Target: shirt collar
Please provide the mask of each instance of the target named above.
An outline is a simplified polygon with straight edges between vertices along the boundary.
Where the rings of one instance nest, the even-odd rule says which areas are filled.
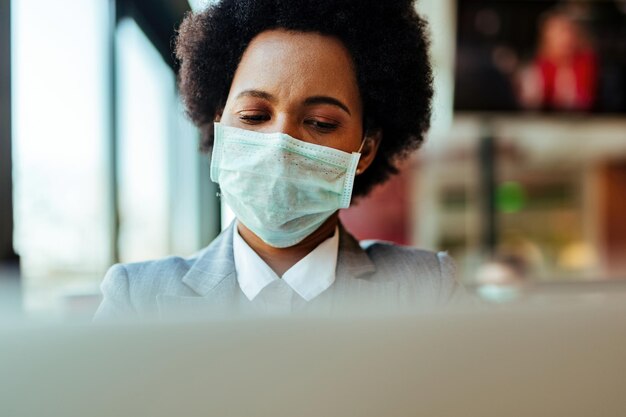
[[[333,236],[328,238],[302,259],[283,274],[282,279],[299,295],[308,302],[316,297],[331,286],[335,280],[339,243],[339,232],[337,227]],[[233,253],[238,282],[242,291],[249,300],[253,300],[267,285],[276,280],[280,279],[276,274],[243,239],[239,234],[236,225],[233,229]]]

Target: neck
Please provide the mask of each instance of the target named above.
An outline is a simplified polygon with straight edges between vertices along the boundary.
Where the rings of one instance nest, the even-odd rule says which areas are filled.
[[[338,211],[328,219],[314,232],[299,243],[293,246],[285,248],[276,248],[269,245],[262,240],[240,222],[237,223],[238,231],[243,240],[252,248],[275,273],[280,277],[288,270],[312,251],[324,241],[333,235],[338,224]]]

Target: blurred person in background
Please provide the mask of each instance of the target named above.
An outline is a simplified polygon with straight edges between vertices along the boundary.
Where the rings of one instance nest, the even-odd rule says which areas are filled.
[[[452,259],[444,252],[435,253],[381,242],[361,246],[339,222],[338,210],[349,206],[352,198],[366,196],[372,188],[397,172],[396,164],[421,144],[430,122],[433,88],[425,21],[417,15],[412,1],[334,1],[224,0],[184,19],[176,43],[176,55],[180,62],[180,89],[190,118],[202,131],[201,149],[212,152],[211,179],[220,185],[220,194],[236,215],[236,220],[208,246],[188,259],[179,257],[111,266],[101,286],[104,296],[95,319],[175,314],[190,307],[192,311],[265,311],[286,313],[314,308],[339,309],[351,296],[366,301],[384,299],[394,306],[421,306],[448,302],[457,288]]]
[[[518,82],[518,91],[520,103],[526,108],[530,109],[591,111],[596,101],[598,85],[598,62],[597,55],[586,31],[573,14],[566,9],[558,8],[548,12],[542,17],[539,27],[539,39],[536,54],[531,63],[520,72]]]
[[[476,280],[479,285],[477,289],[478,293],[483,299],[494,302],[507,302],[519,298],[530,281],[530,267],[527,260],[521,255],[510,253],[501,253],[496,255],[491,259],[480,266],[476,274]]]

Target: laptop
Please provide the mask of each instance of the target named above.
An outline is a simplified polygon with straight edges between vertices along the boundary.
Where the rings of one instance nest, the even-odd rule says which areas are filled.
[[[626,416],[626,303],[591,303],[525,307],[461,308],[453,310],[397,314],[371,312],[333,317],[296,317],[220,318],[182,322],[83,324],[8,322],[0,323],[0,417],[191,416],[397,416],[556,417]]]

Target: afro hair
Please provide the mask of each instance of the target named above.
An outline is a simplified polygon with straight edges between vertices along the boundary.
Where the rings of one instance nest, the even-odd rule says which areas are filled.
[[[396,163],[420,146],[429,127],[433,92],[432,71],[429,56],[429,41],[426,22],[416,12],[412,0],[222,0],[199,12],[187,14],[180,26],[175,45],[175,53],[180,65],[178,74],[180,91],[188,116],[200,128],[202,136],[200,150],[209,153],[213,142],[213,122],[216,115],[223,109],[236,69],[245,50],[255,36],[266,30],[281,29],[304,32],[313,32],[335,37],[345,45],[353,61],[364,110],[364,127],[370,131],[380,131],[381,141],[377,155],[368,170],[355,179],[354,196],[365,196],[374,185],[381,183],[397,171]]]

